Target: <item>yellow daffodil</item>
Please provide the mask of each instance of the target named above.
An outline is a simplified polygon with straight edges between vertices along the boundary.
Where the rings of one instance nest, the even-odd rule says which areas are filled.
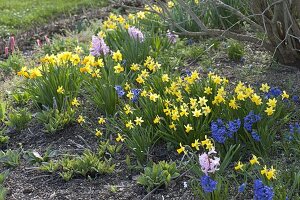
[[[168,1],[167,6],[169,7],[167,8],[171,8],[170,9],[174,7],[175,5],[172,1]]]
[[[123,68],[119,62],[115,67],[114,65],[114,69],[115,71],[113,72],[117,73],[120,73],[124,71],[124,66]]]
[[[260,90],[263,92],[267,93],[268,92],[270,88],[267,83],[263,84],[262,83]]]
[[[260,96],[254,93],[251,97],[251,101],[257,105],[257,106],[262,104],[262,100]]]
[[[85,120],[83,116],[81,115],[79,115],[77,119],[77,121],[80,125],[81,124],[85,123]]]
[[[96,129],[95,134],[97,137],[101,137],[103,134],[100,130]]]
[[[238,161],[237,165],[233,168],[237,171],[239,170],[243,170],[244,164],[242,162]]]
[[[186,151],[184,146],[182,146],[181,142],[180,144],[180,148],[177,149],[178,154],[181,154],[182,152],[186,154]]]
[[[206,104],[208,101],[204,95],[203,97],[199,97],[199,101],[197,102],[201,105],[199,106],[206,106]]]
[[[212,78],[213,82],[218,85],[219,84],[223,83],[222,82],[222,78],[221,77],[217,75],[213,75]]]
[[[198,118],[198,117],[202,116],[202,114],[201,110],[195,109],[196,110],[192,111],[194,117]]]
[[[153,121],[154,124],[159,124],[161,119],[158,115],[157,115]]]
[[[274,107],[267,107],[265,110],[265,111],[269,117],[270,116],[274,114],[273,113],[276,111],[272,108]]]
[[[200,142],[199,144],[199,139],[197,139],[194,141],[195,142],[190,145],[194,148],[196,148],[196,150],[199,150]]]
[[[99,117],[98,122],[98,124],[102,125],[106,123],[106,119],[102,117]]]
[[[57,90],[57,93],[60,94],[64,94],[65,90],[64,90],[63,86],[59,86]]]
[[[177,130],[176,126],[177,125],[172,122],[169,126],[169,128],[174,130],[175,132]]]
[[[132,91],[129,91],[126,96],[130,99],[133,99],[134,95]]]
[[[136,14],[138,19],[143,19],[147,16],[145,16],[145,12],[141,11],[138,11],[140,12],[136,12],[138,13]]]
[[[132,129],[133,127],[134,129],[134,125],[132,121],[130,120],[125,124],[126,128]]]
[[[163,74],[162,77],[162,81],[165,82],[169,82],[170,78],[169,78],[168,74]]]
[[[80,104],[76,97],[72,100],[71,105],[77,107],[80,105]]]
[[[123,109],[126,114],[129,115],[127,114],[132,114],[133,112],[129,104],[126,104]]]
[[[151,101],[156,102],[159,97],[159,95],[155,93],[150,93],[149,98]]]
[[[137,81],[140,85],[141,84],[145,83],[145,81],[142,75],[138,75],[137,79],[136,77],[136,83]]]
[[[116,62],[122,61],[122,55],[120,51],[119,50],[115,52],[114,52],[112,56],[112,59]]]
[[[145,121],[141,118],[143,117],[136,117],[135,121],[134,119],[135,124],[141,126],[141,124]]]
[[[22,76],[28,78],[29,76],[28,72],[27,71],[27,67],[25,66],[26,67],[22,67],[20,71],[18,72],[17,73],[18,76]]]
[[[271,107],[276,107],[277,102],[276,98],[272,98],[274,99],[269,99],[267,103],[268,106]]]
[[[202,111],[205,116],[207,116],[210,112],[211,114],[211,108],[208,106],[204,106],[203,108],[202,106]]]
[[[211,150],[214,148],[213,141],[212,143],[211,139],[207,138],[207,135],[205,135],[205,140],[201,141],[201,145],[204,147],[206,148],[204,149]]]
[[[189,124],[185,125],[184,124],[185,130],[185,132],[188,133],[193,130],[193,127]]]
[[[121,134],[119,133],[118,132],[118,137],[116,139],[117,142],[123,142],[125,140]]]
[[[230,100],[228,105],[229,105],[230,108],[235,109],[235,110],[239,108],[239,106],[236,102],[235,98]]]
[[[82,47],[78,46],[76,46],[75,51],[78,55],[79,54],[83,52]]]
[[[260,164],[257,157],[256,156],[252,154],[252,159],[249,160],[251,165],[257,164],[260,165]]]
[[[32,79],[36,78],[37,77],[41,77],[42,75],[41,71],[37,68],[32,68],[34,69],[29,70],[29,78]]]
[[[282,96],[281,94],[282,100],[284,99],[288,99],[289,97],[289,93],[288,95],[286,91],[283,91]]]
[[[130,68],[132,71],[136,71],[140,70],[140,68],[138,64],[135,64],[133,63]]]
[[[265,175],[268,180],[273,179],[271,178],[275,179],[276,177],[276,171],[273,167],[273,166],[269,169],[267,169],[266,164],[263,169],[261,171],[261,175]]]

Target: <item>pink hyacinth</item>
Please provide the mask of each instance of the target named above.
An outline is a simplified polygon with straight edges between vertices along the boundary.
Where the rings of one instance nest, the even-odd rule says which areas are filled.
[[[212,156],[212,154],[216,154],[217,153],[214,149],[206,153],[202,153],[204,154],[199,155],[199,161],[201,168],[202,171],[207,175],[209,174],[207,173],[213,173],[218,170],[218,168],[220,165],[220,158],[218,157]]]
[[[131,38],[136,39],[134,40],[139,40],[141,42],[145,41],[144,40],[144,36],[143,34],[138,28],[134,27],[130,27],[129,29],[128,27],[128,32]]]
[[[100,56],[101,54],[105,55],[109,53],[110,51],[109,46],[107,46],[107,45],[103,39],[103,38],[98,37],[96,36],[92,36],[92,43],[90,51],[90,54],[94,56]]]

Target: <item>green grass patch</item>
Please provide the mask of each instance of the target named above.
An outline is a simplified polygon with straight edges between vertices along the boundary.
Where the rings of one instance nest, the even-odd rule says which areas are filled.
[[[45,23],[61,14],[70,14],[83,8],[94,7],[102,7],[107,5],[107,0],[0,0],[0,36],[7,36],[11,34],[15,34],[21,31],[27,30],[36,25],[40,25]]]

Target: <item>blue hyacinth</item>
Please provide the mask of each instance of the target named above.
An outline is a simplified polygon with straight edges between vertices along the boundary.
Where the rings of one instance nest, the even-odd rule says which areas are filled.
[[[239,129],[241,125],[241,123],[240,119],[238,119],[230,121],[226,124],[222,119],[218,119],[217,121],[212,121],[211,126],[212,135],[213,139],[219,143],[225,143],[226,139],[228,138],[232,138],[235,133],[238,132]]]
[[[117,85],[114,87],[118,95],[118,97],[123,97],[125,94],[125,92],[123,88],[121,87],[123,86]]]
[[[266,98],[271,98],[275,97],[275,98],[281,95],[282,94],[282,90],[276,87],[272,87],[266,95]]]
[[[248,132],[252,132],[252,127],[254,123],[256,123],[261,120],[261,116],[259,115],[255,115],[253,111],[250,111],[248,115],[245,117],[244,118],[244,127]]]
[[[228,134],[227,132],[228,137],[232,138],[234,133],[236,133],[239,129],[241,125],[241,123],[240,119],[235,119],[237,120],[229,121],[228,124]]]
[[[240,193],[244,192],[246,187],[246,183],[244,183],[240,185],[238,189],[239,194]]]
[[[137,102],[141,91],[140,89],[131,89],[131,92],[133,93],[133,97],[132,100],[131,98],[132,102],[135,102],[133,103]]]
[[[272,200],[274,195],[273,188],[271,187],[265,186],[261,180],[257,179],[258,180],[254,180],[254,200]]]
[[[260,136],[256,131],[252,131],[251,134],[252,138],[256,141],[257,141],[257,142],[261,140]]]
[[[293,140],[293,138],[294,138],[296,134],[300,134],[300,125],[297,121],[296,123],[292,124],[289,125],[290,130],[288,135],[287,138],[289,141]]]
[[[214,191],[215,189],[216,191],[217,181],[214,180],[208,176],[207,175],[203,175],[200,179],[200,183],[202,188],[205,193],[209,193]]]
[[[224,123],[221,119],[219,119],[215,122],[214,120],[211,124],[211,128],[212,134],[213,139],[219,143],[224,143],[226,141],[226,137],[227,133],[226,127]]]
[[[293,95],[292,98],[292,100],[296,103],[300,102],[300,100],[299,96]]]

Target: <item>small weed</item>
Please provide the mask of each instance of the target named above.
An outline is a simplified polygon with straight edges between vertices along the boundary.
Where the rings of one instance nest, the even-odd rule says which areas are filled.
[[[27,125],[30,122],[31,118],[31,113],[26,110],[28,109],[19,109],[21,110],[16,110],[8,114],[8,121],[6,121],[7,126],[14,128],[18,131],[23,130]]]

